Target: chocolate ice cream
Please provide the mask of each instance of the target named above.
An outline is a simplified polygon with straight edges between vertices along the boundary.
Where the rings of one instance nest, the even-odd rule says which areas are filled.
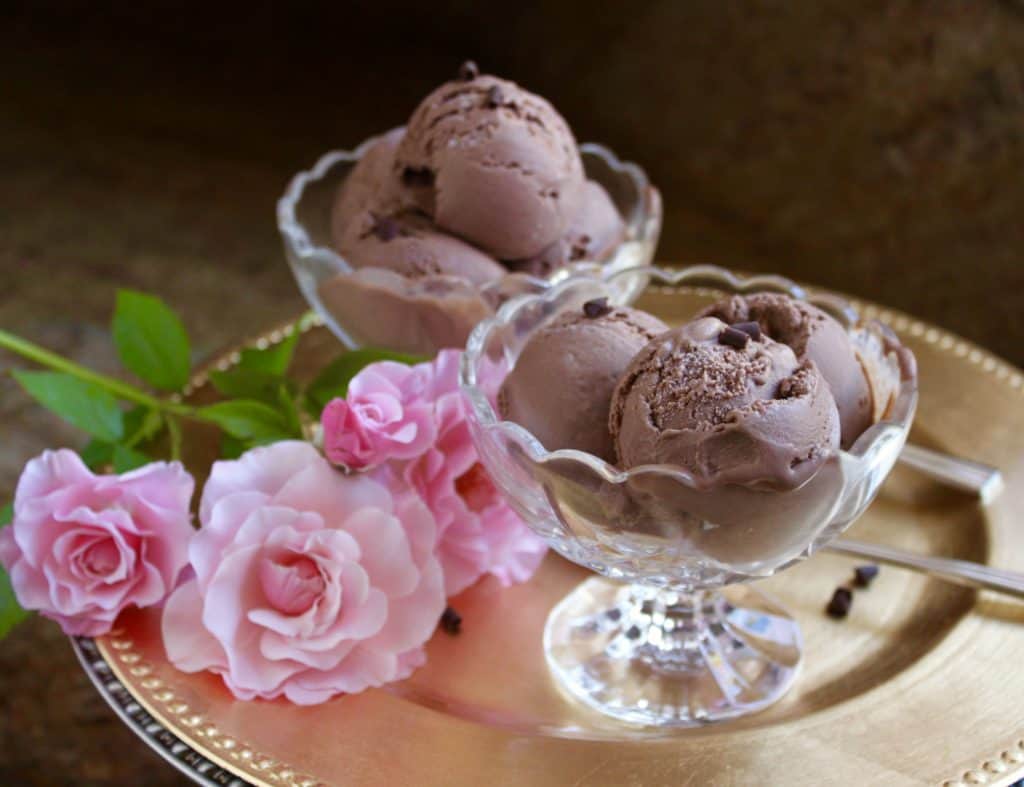
[[[511,270],[525,272],[538,277],[547,277],[556,271],[573,263],[583,261],[603,261],[625,237],[625,223],[606,191],[600,184],[589,180],[584,183],[580,205],[565,234],[538,255],[524,260],[504,261]]]
[[[521,424],[550,451],[566,448],[582,450],[610,461],[614,461],[614,446],[608,428],[608,410],[616,382],[633,357],[649,340],[668,329],[660,320],[644,312],[628,308],[610,308],[603,299],[586,303],[582,309],[564,313],[536,332],[523,349],[499,391],[498,404],[502,417]]]
[[[714,316],[730,324],[753,321],[771,338],[789,346],[800,361],[813,361],[830,387],[840,416],[842,446],[847,449],[873,421],[872,394],[861,363],[848,333],[834,318],[812,304],[777,293],[758,293],[746,296],[734,296],[715,304],[701,312],[701,316]]]
[[[410,199],[404,194],[394,166],[395,153],[405,132],[404,127],[399,127],[387,132],[371,142],[342,184],[332,207],[330,227],[332,241],[336,247],[340,247],[347,228],[360,214],[370,211],[378,215],[389,216],[410,205]]]
[[[701,318],[653,339],[634,358],[615,389],[608,422],[620,464],[625,468],[648,464],[670,464],[683,466],[701,488],[730,484],[791,490],[808,480],[839,447],[839,417],[833,397],[823,377],[812,363],[798,361],[792,349],[749,326],[739,330],[715,318]]]
[[[506,272],[502,266],[474,247],[455,237],[438,231],[429,220],[418,214],[409,212],[388,216],[367,210],[357,214],[346,224],[337,242],[339,250],[353,268],[378,267],[387,269],[411,278],[442,275],[458,276],[477,286],[483,285],[501,278]]]
[[[544,99],[525,90],[514,83],[491,76],[464,72],[460,79],[438,87],[416,109],[396,153],[396,168],[420,209],[441,228],[462,237],[499,259],[522,259],[535,256],[564,236],[579,208],[584,180],[582,163],[572,132],[557,111]]]

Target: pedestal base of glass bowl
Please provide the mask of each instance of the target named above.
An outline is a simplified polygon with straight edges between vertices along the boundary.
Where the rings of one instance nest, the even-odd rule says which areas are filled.
[[[802,642],[798,624],[784,609],[756,590],[744,585],[729,586],[721,592],[676,593],[640,585],[624,585],[598,576],[581,583],[551,611],[544,632],[544,652],[557,683],[570,695],[606,715],[630,723],[662,727],[691,727],[734,718],[764,709],[782,697],[793,684],[802,662]]]

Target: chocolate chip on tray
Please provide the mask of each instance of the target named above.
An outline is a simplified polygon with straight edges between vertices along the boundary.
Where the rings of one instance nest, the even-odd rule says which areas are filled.
[[[863,588],[868,587],[878,575],[879,571],[879,566],[874,564],[867,564],[856,568],[854,572],[854,581],[856,586]]]
[[[843,619],[848,615],[852,605],[853,595],[852,591],[848,588],[844,587],[839,587],[834,592],[825,610],[829,616],[836,619]]]
[[[467,60],[460,66],[458,74],[460,79],[463,81],[471,81],[479,76],[479,69],[476,63],[472,60]]]
[[[451,635],[456,635],[460,633],[461,628],[462,618],[452,607],[448,606],[445,609],[440,619],[440,626],[445,632]]]

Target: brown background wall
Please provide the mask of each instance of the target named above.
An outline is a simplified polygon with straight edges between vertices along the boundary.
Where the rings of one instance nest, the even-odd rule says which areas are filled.
[[[349,145],[404,120],[419,97],[468,57],[549,97],[570,120],[580,139],[601,141],[646,167],[665,193],[666,221],[660,256],[664,261],[707,261],[784,274],[871,298],[949,327],[1024,366],[1024,2],[944,2],[663,0],[634,3],[485,4],[464,0],[312,6],[229,3],[209,8],[165,1],[130,4],[8,0],[0,11],[0,324],[106,370],[116,368],[104,331],[116,285],[158,291],[184,314],[200,356],[303,307],[284,265],[273,221],[273,204],[291,174],[329,148]],[[0,645],[0,782],[12,784],[89,784],[179,783],[119,726],[74,665],[54,625],[32,620]],[[0,497],[7,498],[22,463],[44,447],[78,440],[0,377]]]

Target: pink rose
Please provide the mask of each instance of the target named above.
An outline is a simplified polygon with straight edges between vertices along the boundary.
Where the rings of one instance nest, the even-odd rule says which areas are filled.
[[[128,606],[144,607],[160,603],[173,589],[187,561],[187,545],[193,532],[190,523],[189,505],[195,483],[179,463],[154,463],[120,476],[92,474],[72,450],[47,451],[27,464],[17,485],[12,526],[0,529],[0,560],[7,572],[20,605],[57,621],[66,634],[96,636],[107,632],[120,612]]]
[[[458,387],[459,351],[442,350],[433,363],[416,366],[417,381],[424,397],[433,401],[437,438],[428,450],[405,465],[404,476],[434,514],[439,534],[437,554],[444,570],[446,595],[455,595],[486,574],[492,574],[504,585],[525,581],[535,572],[546,552],[546,543],[526,526],[498,491],[478,459],[470,434],[467,418],[467,405]],[[490,379],[481,381],[483,389],[493,397],[500,383],[501,375],[496,367]]]
[[[403,678],[424,661],[422,647],[435,628],[445,604],[442,571],[433,553],[437,539],[433,516],[415,496],[381,470],[376,476],[347,476],[332,467],[310,444],[300,442],[283,442],[250,451],[236,461],[215,463],[199,508],[203,527],[190,542],[189,553],[195,577],[181,586],[166,603],[162,624],[164,644],[171,662],[188,673],[207,669],[220,674],[231,691],[240,699],[284,697],[301,705],[321,702],[340,692],[354,692]]]
[[[364,469],[374,467],[389,459],[409,459],[422,453],[434,438],[430,404],[417,395],[419,383],[412,367],[397,362],[379,362],[367,366],[351,380],[346,397],[333,400],[324,410],[321,418],[326,456],[334,463],[352,469]]]

